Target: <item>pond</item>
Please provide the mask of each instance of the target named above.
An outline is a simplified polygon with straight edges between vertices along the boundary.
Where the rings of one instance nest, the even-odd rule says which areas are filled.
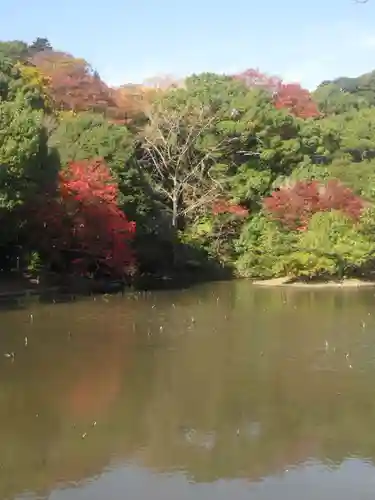
[[[95,297],[67,303],[26,304],[0,311],[0,499],[103,500],[227,500],[333,500],[374,499],[375,486],[375,290],[319,290],[254,287],[246,281],[205,285],[187,290]]]

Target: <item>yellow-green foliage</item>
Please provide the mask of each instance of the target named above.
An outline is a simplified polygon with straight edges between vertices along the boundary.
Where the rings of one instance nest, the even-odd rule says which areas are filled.
[[[302,232],[296,242],[295,250],[283,259],[285,273],[294,276],[307,276],[312,277],[322,275],[334,275],[343,276],[354,268],[360,269],[372,256],[375,249],[375,242],[371,236],[363,232],[361,224],[356,224],[338,211],[320,212],[313,215],[306,231]]]
[[[43,103],[42,107],[47,111],[51,111],[53,108],[53,103],[52,99],[50,95],[49,89],[50,79],[46,76],[37,68],[35,66],[25,65],[21,63],[17,63],[15,67],[20,73],[23,85],[23,92],[31,98],[36,98],[41,99],[42,103]]]

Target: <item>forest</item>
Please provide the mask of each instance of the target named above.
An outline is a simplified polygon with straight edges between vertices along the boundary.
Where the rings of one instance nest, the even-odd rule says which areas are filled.
[[[284,276],[307,279],[370,276],[375,266],[375,70],[355,78],[342,77],[321,83],[313,92],[256,69],[248,69],[239,74],[194,74],[181,81],[165,78],[155,79],[145,84],[125,84],[115,89],[107,85],[86,60],[56,49],[46,38],[37,38],[31,45],[21,41],[0,41],[0,213],[2,229],[0,236],[0,268],[4,271],[32,272],[131,281],[146,275],[157,278],[190,276],[209,277],[226,276],[263,279]]]

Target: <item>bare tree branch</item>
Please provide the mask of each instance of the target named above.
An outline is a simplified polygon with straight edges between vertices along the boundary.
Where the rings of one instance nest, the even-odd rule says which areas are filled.
[[[207,111],[206,107],[186,103],[178,107],[160,106],[156,105],[148,111],[148,124],[141,137],[144,155],[142,160],[144,165],[150,169],[156,189],[172,203],[172,223],[175,227],[179,218],[192,214],[212,204],[222,191],[220,183],[212,176],[212,168],[215,163],[215,159],[224,145],[224,140],[220,140],[215,134],[215,125],[218,116]],[[202,147],[205,139],[207,144]]]

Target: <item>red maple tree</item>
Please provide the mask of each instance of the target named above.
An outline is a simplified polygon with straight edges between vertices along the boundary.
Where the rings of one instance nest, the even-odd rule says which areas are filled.
[[[269,215],[275,220],[279,221],[288,228],[302,230],[306,229],[307,225],[313,214],[320,211],[339,210],[354,220],[358,220],[365,205],[364,201],[359,197],[354,194],[352,190],[342,185],[339,181],[334,179],[329,181],[324,185],[316,181],[299,181],[290,187],[284,187],[271,193],[271,195],[263,200],[264,207]]]
[[[84,274],[90,268],[107,268],[113,275],[122,276],[134,265],[134,256],[131,250],[130,244],[135,232],[135,223],[127,220],[126,216],[118,206],[117,201],[119,191],[117,183],[113,180],[109,169],[102,160],[70,162],[70,164],[59,174],[58,197],[50,195],[40,201],[33,213],[32,222],[36,230],[35,234],[39,236],[38,245],[45,251],[58,256],[65,251],[76,257],[71,259],[74,269]]]
[[[301,118],[311,118],[321,116],[316,103],[313,100],[309,91],[301,87],[301,85],[297,83],[290,83],[286,84],[282,83],[274,97],[274,103],[277,109],[286,108],[294,115]]]

